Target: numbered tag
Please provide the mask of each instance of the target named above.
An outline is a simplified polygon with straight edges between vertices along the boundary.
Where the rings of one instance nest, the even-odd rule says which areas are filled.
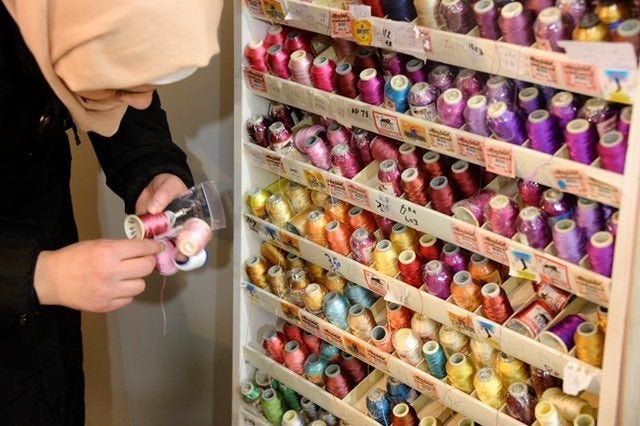
[[[564,367],[563,372],[563,392],[564,392],[570,395],[577,395],[582,391],[587,389],[598,374],[597,370],[583,363],[575,362],[567,362]]]
[[[394,38],[395,30],[395,26],[393,21],[379,19],[375,21],[373,29],[373,45],[384,49],[393,50],[395,46]]]
[[[583,64],[566,62],[561,64],[561,71],[564,82],[564,85],[572,91],[589,93],[593,95],[600,95],[600,86],[597,66],[589,64]]]
[[[358,19],[353,23],[352,30],[352,35],[356,43],[363,46],[371,46],[373,43],[373,25],[371,21],[367,19]]]
[[[484,163],[485,161],[487,171],[511,178],[515,178],[515,160],[512,147],[507,143],[496,141],[492,139],[488,139],[485,141],[484,152]]]
[[[370,130],[374,130],[374,123],[373,114],[370,107],[366,105],[357,105],[351,104],[350,108],[346,111],[349,116],[349,122],[354,126],[365,129]]]
[[[558,72],[558,64],[551,58],[534,55],[528,55],[529,74],[532,78],[545,84],[556,85],[559,83]]]
[[[562,190],[581,196],[588,196],[589,192],[588,190],[586,177],[582,171],[578,169],[565,167],[552,167],[550,170],[551,175],[557,187]]]
[[[485,138],[476,135],[466,134],[458,134],[456,138],[457,142],[457,152],[459,156],[478,164],[484,164],[484,144]]]
[[[374,110],[373,114],[375,126],[377,130],[377,133],[396,139],[401,139],[402,135],[400,131],[400,127],[397,116],[380,111]]]
[[[586,299],[602,305],[608,305],[609,300],[611,280],[607,278],[594,274],[585,274],[576,269],[570,275],[571,288],[576,292],[576,294]]]

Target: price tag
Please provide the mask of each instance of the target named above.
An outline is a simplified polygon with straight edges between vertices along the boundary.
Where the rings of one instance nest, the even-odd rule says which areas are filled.
[[[280,175],[285,174],[285,170],[282,157],[274,153],[267,152],[264,156],[264,163],[267,169],[271,171],[276,174]]]
[[[428,148],[427,139],[427,130],[426,126],[416,120],[407,119],[401,116],[399,119],[400,130],[402,134],[402,139],[408,142],[413,144],[424,148]]]
[[[521,51],[522,47],[503,43],[497,43],[496,49],[497,53],[497,61],[494,66],[496,69],[493,74],[498,74],[516,76],[520,75],[522,67],[521,63],[522,59]]]
[[[420,218],[416,209],[415,204],[408,202],[400,202],[399,214],[402,219],[404,223],[412,228],[421,229]]]
[[[314,8],[310,3],[302,2],[290,2],[288,12],[285,18],[287,20],[293,20],[305,22],[315,22],[315,14],[313,10]]]
[[[329,190],[329,194],[333,197],[343,200],[349,199],[346,184],[344,181],[335,178],[330,175],[327,178],[327,183]]]
[[[476,337],[476,333],[473,321],[473,316],[471,313],[464,311],[461,309],[458,311],[450,310],[448,313],[448,317],[451,323],[451,327],[465,334]]]
[[[289,82],[285,85],[286,89],[286,103],[304,110],[309,110],[309,92],[308,88],[302,85],[293,83],[294,82]]]
[[[352,35],[355,41],[358,45],[367,46],[371,46],[373,43],[373,25],[371,21],[367,19],[358,19],[353,23],[352,30]]]
[[[536,354],[537,359],[533,364],[543,369],[552,375],[556,377],[561,377],[565,363],[565,361],[561,353],[557,351],[553,350],[539,350]]]
[[[506,238],[490,232],[482,232],[480,235],[480,252],[481,254],[502,264],[508,264],[508,260],[509,240]]]
[[[456,136],[457,146],[457,152],[459,156],[478,164],[484,164],[484,138],[480,136],[468,134],[459,134]]]
[[[465,248],[474,252],[479,252],[480,250],[477,232],[478,228],[472,225],[459,221],[451,221],[451,229],[453,236],[455,244]]]
[[[589,64],[582,64],[567,62],[561,64],[561,70],[565,86],[566,86],[573,91],[590,93],[595,95],[600,94],[600,89],[597,66]]]
[[[323,192],[328,192],[328,186],[323,172],[316,170],[305,169],[303,172],[307,183],[306,186],[313,190],[317,190]]]
[[[606,204],[617,207],[620,206],[621,200],[621,196],[620,189],[612,185],[610,185],[590,176],[587,180],[587,182],[589,189],[590,198],[594,199]]]
[[[609,301],[609,295],[611,282],[610,279],[605,278],[601,278],[595,274],[584,274],[575,269],[570,276],[571,287],[575,290],[576,294],[586,299],[602,305],[607,305]]]
[[[331,102],[328,96],[321,93],[315,93],[315,92],[311,94],[311,108],[315,113],[320,115],[324,117],[332,116],[332,107]]]
[[[532,78],[545,84],[558,85],[558,78],[557,63],[552,59],[534,55],[528,55],[529,74]]]
[[[245,68],[245,76],[247,84],[253,91],[264,93],[267,93],[267,87],[265,79],[265,75],[261,72],[255,71],[249,68]]]
[[[484,163],[485,161],[487,171],[511,178],[515,178],[515,159],[513,155],[512,148],[508,143],[492,140],[494,139],[486,139],[484,149]]]
[[[630,43],[617,43],[613,45],[607,42],[583,42],[562,40],[557,43],[565,49],[568,56],[571,60],[581,63],[586,63],[604,67],[617,68],[630,70],[636,68],[638,63],[634,48]]]
[[[285,168],[285,172],[283,176],[290,180],[298,182],[304,182],[304,176],[303,171],[306,165],[307,164],[301,164],[297,159],[293,158],[296,154],[292,154],[291,157],[287,156],[283,158],[283,163]]]
[[[331,11],[331,24],[330,22],[331,36],[334,38],[346,38],[350,37],[352,33],[351,18],[349,11],[338,10],[333,8]]]
[[[279,307],[280,312],[280,316],[286,320],[297,325],[300,323],[299,315],[300,307],[297,306],[285,300],[281,300]]]
[[[373,110],[373,116],[377,133],[396,139],[401,139],[402,135],[400,131],[400,127],[397,116],[376,110]]]
[[[425,374],[413,373],[413,383],[412,387],[422,394],[426,394],[432,399],[436,401],[440,401],[440,396],[438,392],[438,383],[429,376]]]
[[[495,348],[500,349],[501,334],[502,328],[501,326],[489,320],[478,315],[476,315],[471,319],[473,320],[474,330],[476,335],[485,340]]]
[[[244,4],[245,4],[251,15],[255,16],[256,17],[260,17],[264,16],[264,11],[261,0],[245,0]]]
[[[342,337],[342,342],[345,350],[352,355],[361,360],[367,360],[367,355],[366,344],[360,340],[346,333]]]
[[[548,258],[540,254],[536,253],[535,257],[541,283],[549,284],[566,290],[570,292],[572,291],[569,281],[568,269],[565,265]]]
[[[575,361],[570,361],[565,364],[563,370],[563,392],[570,395],[577,395],[582,391],[587,389],[593,380],[598,375],[598,371],[594,368],[583,363]]]
[[[377,19],[373,28],[373,45],[381,48],[390,50],[394,49],[395,42],[394,41],[395,28],[394,21],[390,21],[381,19]]]
[[[346,185],[348,196],[352,204],[359,206],[367,210],[372,210],[372,205],[371,200],[369,196],[369,189],[361,185],[348,183]]]
[[[454,135],[449,131],[445,129],[429,128],[428,130],[430,147],[436,151],[445,153],[447,154],[454,155],[456,151]]]
[[[388,354],[368,345],[366,351],[367,363],[373,367],[388,374],[389,370],[388,362],[389,354]]]
[[[384,297],[388,292],[388,284],[387,279],[382,276],[372,272],[366,269],[363,269],[364,281],[367,287],[370,290],[379,295]]]
[[[317,336],[321,334],[320,321],[316,316],[304,310],[299,311],[300,326],[309,332]]]
[[[374,127],[374,123],[373,114],[369,106],[360,104],[356,105],[352,103],[347,111],[349,117],[349,121],[353,126],[369,130],[372,130]]]
[[[556,186],[560,189],[581,196],[588,196],[589,192],[587,186],[586,177],[581,170],[563,167],[551,167],[550,170],[551,175],[554,180]]]
[[[535,262],[534,253],[533,249],[523,247],[521,248],[512,248],[508,253],[509,257],[510,275],[530,280],[538,281],[538,277],[537,266]]]
[[[266,17],[274,21],[283,21],[287,14],[284,9],[283,5],[281,4],[279,0],[262,0],[264,10]]]

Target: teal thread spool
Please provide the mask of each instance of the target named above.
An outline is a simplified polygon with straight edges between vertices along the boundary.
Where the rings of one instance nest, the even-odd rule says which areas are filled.
[[[446,365],[446,357],[442,348],[437,341],[428,341],[423,346],[423,356],[427,364],[428,369],[431,375],[439,379],[444,379],[447,375],[445,367]]]
[[[305,375],[309,381],[319,386],[323,386],[323,373],[328,363],[325,357],[319,354],[311,354],[305,362],[304,369]]]

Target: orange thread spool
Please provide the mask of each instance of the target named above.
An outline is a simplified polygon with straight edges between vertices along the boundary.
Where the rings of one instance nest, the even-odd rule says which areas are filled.
[[[499,324],[503,324],[514,312],[512,307],[503,288],[495,283],[488,283],[483,286],[481,290],[482,306],[485,317]]]
[[[342,294],[347,283],[347,281],[344,277],[337,273],[333,271],[328,271],[325,276],[324,284],[328,291],[332,291],[337,292]]]
[[[453,281],[451,285],[451,293],[455,303],[459,306],[468,311],[472,312],[479,307],[481,303],[480,288],[472,279],[470,273],[466,271],[460,271],[453,275]]]
[[[421,164],[420,164],[422,172],[423,172],[427,180],[429,181],[436,177],[441,176],[447,176],[447,160],[442,156],[438,153],[432,151],[428,151],[423,155]]]
[[[388,303],[386,307],[386,311],[389,329],[393,333],[398,330],[402,328],[411,328],[412,311],[405,307],[401,305],[394,303]]]
[[[333,220],[326,225],[326,239],[330,249],[344,256],[348,256],[351,250],[349,241],[351,233],[347,225],[336,220]]]
[[[267,261],[271,266],[277,265],[282,267],[286,267],[286,260],[284,255],[281,250],[270,242],[264,242],[261,246],[261,254]]]
[[[261,288],[266,288],[268,285],[266,278],[266,274],[269,267],[264,259],[260,257],[256,256],[252,256],[245,262],[245,271],[251,283]]]
[[[308,214],[307,219],[306,228],[307,238],[317,244],[323,246],[327,245],[326,233],[327,219],[324,213],[320,211],[313,211]]]
[[[355,230],[361,228],[366,228],[369,232],[374,233],[377,229],[377,225],[373,216],[371,213],[359,207],[354,207],[349,210],[348,215],[347,221],[351,229]]]
[[[330,197],[325,204],[324,210],[326,214],[330,220],[336,220],[347,225],[348,221],[348,213],[352,206],[337,198]]]
[[[496,264],[480,254],[472,254],[468,269],[473,279],[481,285],[493,282],[493,283],[502,284],[502,278],[499,270]]]
[[[426,179],[423,174],[419,172],[417,168],[408,168],[401,173],[401,188],[411,202],[424,206],[429,202],[429,199],[426,192],[426,186],[427,184]]]

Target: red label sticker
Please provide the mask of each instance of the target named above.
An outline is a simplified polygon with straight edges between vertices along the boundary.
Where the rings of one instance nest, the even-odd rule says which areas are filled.
[[[530,78],[554,85],[558,84],[558,75],[556,62],[552,59],[535,56],[529,56],[529,64]]]
[[[395,139],[401,139],[402,137],[398,120],[396,116],[384,113],[377,111],[373,111],[373,115],[376,129],[380,134],[391,137]]]
[[[347,188],[345,182],[334,178],[328,175],[326,182],[329,189],[329,194],[333,197],[340,198],[338,199],[344,200],[348,198],[348,193]]]
[[[321,335],[323,339],[335,346],[342,348],[342,335],[332,328],[331,328],[325,324],[321,323],[320,325],[321,331]]]
[[[413,373],[413,387],[421,393],[429,396],[432,400],[440,401],[440,397],[437,390],[437,386],[433,380],[429,379],[427,375]]]
[[[457,149],[458,155],[470,160],[475,163],[484,163],[484,139],[479,136],[461,135],[457,135],[456,139],[457,141]]]
[[[358,358],[362,360],[367,360],[366,353],[367,353],[366,349],[366,345],[363,344],[363,342],[346,334],[342,336],[342,340],[345,350],[349,353]]]
[[[331,36],[334,38],[344,38],[352,36],[351,17],[348,11],[344,11],[336,10],[332,9],[331,14],[331,24],[330,22]]]
[[[508,264],[508,257],[509,241],[507,238],[491,233],[480,235],[480,243],[481,249],[480,253],[485,256],[494,260],[502,264]]]
[[[354,184],[347,184],[346,187],[348,195],[353,204],[360,206],[367,210],[371,210],[371,201],[369,197],[369,190],[362,186]]]
[[[568,291],[572,291],[569,283],[569,279],[567,267],[564,265],[537,253],[535,255],[540,281],[545,284],[549,284],[564,289]]]
[[[261,72],[260,72],[247,68],[245,70],[246,81],[248,85],[252,90],[264,93],[267,93],[267,87],[265,79],[265,75]]]
[[[428,130],[430,145],[433,149],[440,152],[444,152],[452,154],[456,153],[454,137],[452,133],[446,130],[442,129],[430,128]]]
[[[368,362],[367,363],[377,369],[387,372],[390,370],[387,363],[388,361],[389,354],[378,350],[372,347],[366,347],[366,354]]]
[[[479,245],[478,241],[477,228],[471,225],[467,224],[463,222],[452,222],[451,227],[455,244],[470,250],[474,252],[479,252]]]
[[[565,85],[570,89],[575,91],[584,92],[600,95],[597,67],[591,64],[563,63],[561,65],[561,69]]]

